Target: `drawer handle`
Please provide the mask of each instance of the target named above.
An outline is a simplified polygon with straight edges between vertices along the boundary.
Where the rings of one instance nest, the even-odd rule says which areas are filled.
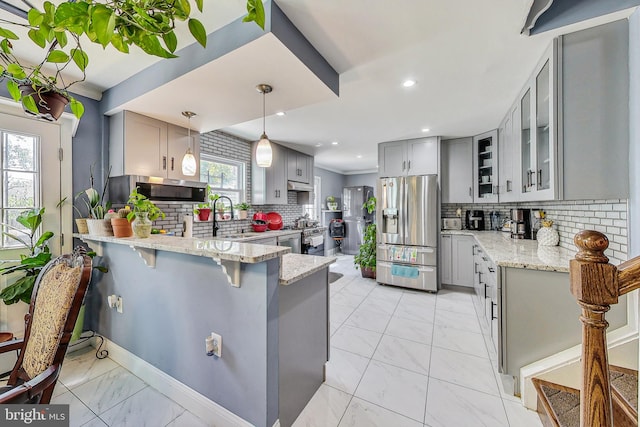
[[[484,295],[485,299],[488,298],[487,289],[488,287],[486,283],[482,283],[484,284]]]
[[[171,159],[171,171],[174,171],[174,160],[175,160],[173,156]]]
[[[167,168],[167,156],[163,156],[163,170],[166,170]]]
[[[494,307],[495,307],[498,305],[492,301],[491,304],[491,318],[492,320],[496,320],[497,318],[498,317],[494,315]]]
[[[432,253],[435,251],[431,248],[420,248],[422,249],[417,249],[417,252],[420,253]],[[450,235],[449,237],[451,237]]]
[[[420,270],[418,271],[423,272],[434,272],[435,270],[435,269],[428,267],[423,267],[418,269]]]

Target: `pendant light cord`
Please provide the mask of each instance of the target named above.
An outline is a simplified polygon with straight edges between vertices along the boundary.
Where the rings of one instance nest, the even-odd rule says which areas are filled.
[[[266,91],[261,92],[263,93],[263,135],[266,135],[266,106],[265,108],[266,102]]]

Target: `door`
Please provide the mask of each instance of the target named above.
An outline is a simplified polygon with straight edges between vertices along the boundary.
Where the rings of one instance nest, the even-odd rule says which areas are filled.
[[[520,141],[521,171],[522,193],[528,193],[533,191],[535,176],[534,171],[535,167],[533,163],[532,146],[531,112],[532,110],[531,106],[532,100],[530,87],[520,99]]]
[[[378,157],[380,165],[379,172],[379,177],[386,177],[401,176],[406,174],[406,141],[397,141],[393,142],[379,144],[379,150]]]
[[[439,158],[438,141],[437,137],[412,140],[407,141],[407,153],[406,157],[407,165],[407,175],[427,175],[431,174],[436,175],[438,174],[438,164]]]
[[[446,284],[454,284],[453,281],[452,271],[454,267],[453,268],[452,247],[452,235],[441,235],[441,242],[442,245],[441,250],[441,265],[440,269],[441,273],[441,283]]]
[[[148,176],[166,177],[169,164],[169,160],[167,154],[167,123],[134,113],[126,111],[125,114],[125,121],[124,126],[125,154],[124,156],[125,164],[124,174]]]
[[[442,177],[441,185],[442,203],[464,203],[468,204],[473,203],[473,145],[472,138],[462,138],[453,140],[443,141],[441,150],[442,154]]]
[[[422,175],[420,176],[410,176],[405,178],[405,185],[406,199],[404,204],[406,215],[404,215],[404,244],[408,245],[437,247],[438,234],[437,213],[438,209],[437,202],[437,175]]]
[[[378,226],[378,242],[382,243],[403,244],[403,217],[404,213],[402,207],[404,203],[404,193],[403,189],[404,179],[401,177],[393,178],[381,178],[378,182],[378,187],[377,191],[378,197],[377,222]]]
[[[453,236],[451,243],[451,248],[453,264],[452,269],[452,283],[459,286],[474,287],[474,259],[473,254],[474,238],[470,236]]]
[[[473,145],[474,155],[473,159],[474,165],[474,202],[479,203],[494,202],[498,201],[498,153],[498,135],[497,130],[473,137]]]

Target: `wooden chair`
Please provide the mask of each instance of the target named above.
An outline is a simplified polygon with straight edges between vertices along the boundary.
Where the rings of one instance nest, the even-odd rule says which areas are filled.
[[[60,256],[50,261],[42,270],[35,283],[28,312],[25,316],[25,330],[24,339],[8,341],[0,344],[0,353],[19,350],[20,355],[9,377],[7,386],[0,387],[0,404],[13,403],[49,403],[62,366],[63,360],[91,277],[92,261],[83,248],[78,248],[73,253]]]

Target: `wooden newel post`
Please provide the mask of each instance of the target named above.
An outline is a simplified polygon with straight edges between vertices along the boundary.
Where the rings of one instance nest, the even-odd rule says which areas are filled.
[[[579,250],[574,259],[570,261],[570,280],[571,292],[576,298],[582,309],[581,321],[582,325],[582,385],[580,397],[580,427],[596,427],[613,426],[612,407],[606,339],[606,330],[608,324],[604,317],[611,305],[618,302],[617,268],[609,263],[604,253],[609,243],[605,235],[595,231],[585,230],[575,235],[574,241]]]

